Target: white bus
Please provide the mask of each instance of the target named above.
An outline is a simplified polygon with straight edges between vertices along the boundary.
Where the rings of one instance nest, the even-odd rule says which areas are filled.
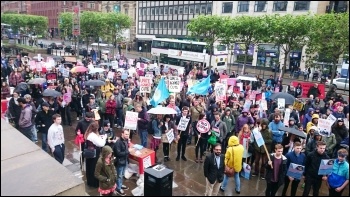
[[[181,40],[161,38],[154,38],[152,41],[151,55],[156,56],[160,65],[166,65],[173,69],[183,69],[187,63],[194,65],[198,64],[203,65],[204,62],[204,68],[208,68],[209,64],[210,54],[209,50],[205,47],[208,45],[204,42],[200,42]],[[214,47],[214,52],[212,56],[211,65],[213,69],[224,70],[227,68],[227,63],[228,51],[225,45],[216,44]]]

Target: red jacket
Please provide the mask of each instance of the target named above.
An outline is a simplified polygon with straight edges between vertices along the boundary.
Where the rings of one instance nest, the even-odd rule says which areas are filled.
[[[112,100],[108,99],[106,103],[106,114],[110,114],[114,115],[116,114],[116,110],[117,104],[115,100],[114,99]]]

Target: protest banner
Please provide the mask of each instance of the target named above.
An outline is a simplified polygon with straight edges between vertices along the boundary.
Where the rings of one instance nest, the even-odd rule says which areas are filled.
[[[201,133],[207,133],[210,129],[210,124],[206,119],[202,119],[198,121],[196,125],[197,130]]]
[[[321,162],[318,173],[318,175],[328,175],[332,172],[334,163],[334,159],[322,159]]]
[[[148,77],[140,77],[140,93],[150,93],[151,91],[152,82],[152,78]]]
[[[283,122],[285,126],[289,126],[289,122],[291,111],[288,107],[285,111],[284,118]]]
[[[161,68],[157,67],[155,69],[155,75],[160,75],[160,69]]]
[[[109,71],[107,77],[108,79],[113,80],[115,73],[111,71]]]
[[[227,89],[228,84],[227,83],[227,79],[229,78],[223,78],[225,79],[220,79],[220,83],[224,84],[225,89]]]
[[[235,86],[236,84],[236,79],[234,78],[227,78],[227,85],[231,86]]]
[[[283,111],[285,110],[285,99],[283,98],[277,98],[277,102],[278,110]]]
[[[181,92],[180,81],[180,77],[174,76],[170,76],[168,82],[169,80],[168,86],[169,92],[172,92],[177,93]]]
[[[61,70],[63,78],[64,77],[69,77],[69,73],[70,73],[68,69],[62,68]]]
[[[111,61],[112,70],[113,69],[118,69],[119,68],[118,65],[118,61]]]
[[[334,123],[334,122],[338,119],[331,114],[327,117],[327,121],[328,120],[332,122],[332,126]]]
[[[298,111],[302,111],[303,107],[303,102],[299,101],[300,100],[295,100],[293,104],[293,109],[297,110]]]
[[[173,129],[169,130],[166,134],[169,144],[171,144],[174,139],[175,139]]]
[[[46,76],[47,83],[55,83],[57,79],[57,73],[47,73]]]
[[[290,163],[287,173],[287,176],[291,177],[295,179],[301,180],[301,178],[302,178],[305,167],[301,165],[293,163]]]
[[[154,77],[153,72],[146,72],[145,77],[153,78]]]
[[[331,132],[331,128],[333,124],[334,123],[330,120],[324,119],[319,119],[318,122],[317,126],[319,131],[320,135],[325,136],[330,136]]]
[[[187,127],[187,126],[189,123],[190,119],[182,117],[181,118],[177,127],[177,129],[181,131],[185,131]]]
[[[263,138],[262,137],[261,132],[257,129],[259,128],[254,128],[252,132],[254,137],[254,139],[258,146],[259,147],[263,146],[265,143]]]
[[[120,66],[124,65],[124,60],[122,59],[120,59],[118,65]]]
[[[125,122],[124,127],[125,129],[136,130],[137,126],[138,117],[138,113],[136,112],[127,111],[126,114],[125,118]]]
[[[215,93],[215,97],[217,102],[220,101],[224,101],[226,96],[226,89],[224,84],[220,83],[217,82],[215,85],[214,89]]]
[[[240,92],[240,87],[238,86],[233,86],[233,93],[239,94]]]

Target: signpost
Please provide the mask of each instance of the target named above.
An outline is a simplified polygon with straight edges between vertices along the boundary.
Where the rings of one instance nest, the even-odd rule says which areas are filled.
[[[79,56],[79,51],[77,50],[79,47],[79,41],[78,36],[79,36],[81,32],[80,31],[80,6],[75,6],[73,8],[73,25],[72,30],[73,28],[72,32],[74,36],[75,36],[77,41],[76,42],[78,46],[76,46],[76,50],[77,60]],[[79,1],[78,4],[79,5]]]

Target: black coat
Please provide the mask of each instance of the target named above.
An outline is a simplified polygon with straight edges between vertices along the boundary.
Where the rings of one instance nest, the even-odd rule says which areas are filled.
[[[280,186],[284,184],[285,176],[287,172],[288,167],[287,166],[287,159],[283,154],[282,156],[282,161],[281,165],[279,169],[278,178],[278,185]],[[269,183],[270,183],[273,176],[274,171],[268,163],[267,164],[266,162],[265,167],[267,170],[265,178],[268,184]],[[274,154],[271,154],[270,158],[271,156],[272,165],[274,165]]]
[[[22,110],[20,106],[15,104],[15,102],[14,98],[11,98],[9,102],[9,107],[8,109],[10,113],[12,116],[13,117],[18,120],[20,116],[21,112],[21,110]]]
[[[216,160],[213,152],[210,155],[206,156],[204,164],[204,175],[212,185],[213,184],[217,181],[220,183],[223,181],[224,175],[225,166],[224,161],[224,155],[220,155],[220,166],[218,170]]]
[[[113,148],[113,151],[116,158],[115,159],[114,163],[116,167],[122,166],[126,166],[128,162],[129,151],[128,146],[128,141],[123,139],[121,136],[116,142]]]
[[[38,112],[38,113],[35,118],[35,124],[38,125],[39,132],[48,134],[48,130],[53,123],[52,117],[54,114],[55,113],[51,110],[47,110],[49,111],[47,113],[43,111]],[[43,128],[42,125],[45,125]]]

